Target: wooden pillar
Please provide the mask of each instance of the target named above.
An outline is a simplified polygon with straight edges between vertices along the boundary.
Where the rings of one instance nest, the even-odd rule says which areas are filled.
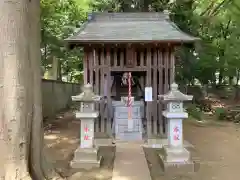
[[[169,72],[170,56],[170,51],[171,53],[169,46],[166,46],[164,53],[164,61],[165,77],[165,82],[164,89],[164,93],[167,93],[169,90],[169,75],[168,71]],[[165,127],[164,126],[165,132],[165,134],[169,133],[166,131],[168,130],[167,128],[167,124],[168,122],[166,118],[164,118],[164,123],[163,123]],[[165,105],[167,104],[164,104],[164,108],[165,110],[167,106]]]
[[[124,48],[121,48],[120,53],[120,65],[123,69],[124,65]]]
[[[88,54],[89,54],[88,57],[88,63],[89,69],[88,67],[89,71],[89,82],[87,83],[89,83],[93,86],[94,86],[93,79],[93,71],[94,71],[93,67],[94,59],[93,60],[94,54],[94,50],[92,47],[91,49]]]
[[[170,61],[170,84],[172,84],[175,80],[175,60],[174,49],[175,51],[174,47],[171,48]]]
[[[158,76],[159,80],[158,89],[158,93],[159,95],[163,94],[163,64],[162,66],[163,62],[162,63],[163,59],[163,56],[162,49],[160,48],[158,48]],[[159,124],[158,122],[159,126],[159,133],[162,134],[163,134],[163,119],[162,112],[163,108],[162,103],[160,100],[158,103],[158,116]]]
[[[99,79],[99,60],[98,49],[94,48],[93,56],[94,62],[95,78],[95,91],[98,96],[100,94]],[[100,118],[102,117],[98,118],[95,122],[95,131],[98,132],[99,132],[99,130]],[[96,105],[96,109],[99,110],[100,110],[100,107],[98,102]]]
[[[143,67],[144,65],[144,52],[142,50],[140,53],[140,66]]]
[[[156,135],[158,134],[158,129],[157,122],[158,124],[157,109],[157,105],[158,95],[157,88],[158,90],[157,83],[157,70],[158,72],[157,66],[158,68],[157,63],[157,48],[154,48],[153,61],[153,79],[152,77],[153,81],[153,101],[152,105],[153,115],[153,134]]]
[[[118,65],[117,50],[118,50],[117,47],[115,47],[113,53],[114,53],[113,56],[113,61],[114,67],[117,67]]]
[[[88,82],[88,50],[85,46],[84,49],[84,60],[83,64],[84,74],[83,73],[84,79],[84,84],[87,84]]]
[[[169,76],[168,78],[169,63],[169,49],[170,48],[166,47],[164,53],[164,66],[165,72],[164,70],[165,74],[165,76],[164,83],[165,81],[164,88],[164,93],[168,93],[167,92],[169,88],[169,83],[168,85],[169,79],[168,80]]]
[[[144,54],[143,50],[141,50],[140,55],[140,67],[143,67],[144,65]],[[139,82],[142,88],[144,88],[144,78],[142,75],[139,80]],[[141,94],[142,96],[142,92],[140,92]]]
[[[104,95],[105,97],[104,91],[105,77],[104,79],[105,72],[104,74],[105,63],[104,65],[105,60],[104,60],[105,58],[104,53],[104,49],[102,46],[100,53],[100,88],[101,96],[103,96],[103,97],[100,104],[101,121],[100,130],[101,132],[105,132],[105,112],[104,114],[105,110],[105,99]]]
[[[107,134],[111,136],[112,136],[112,132],[111,128],[112,122],[112,110],[111,93],[111,77],[110,66],[111,64],[110,49],[111,48],[107,47],[106,52],[106,58],[107,62],[106,71],[107,87],[107,110],[106,108],[107,112]]]
[[[146,85],[147,87],[151,87],[152,70],[151,57],[151,48],[147,48],[147,61],[146,59],[147,65],[147,70]],[[149,102],[146,102],[146,110],[147,126],[147,134],[148,138],[150,138],[152,134],[152,129],[151,112],[151,104],[153,103]]]

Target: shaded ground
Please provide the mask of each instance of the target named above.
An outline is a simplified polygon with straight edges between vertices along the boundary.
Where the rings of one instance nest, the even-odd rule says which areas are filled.
[[[239,154],[240,150],[240,125],[234,125],[230,123],[218,124],[211,123],[204,126],[193,123],[188,120],[184,125],[184,131],[185,139],[195,146],[195,150],[194,155],[200,158],[200,169],[194,177],[190,177],[186,176],[177,178],[177,180],[209,180],[213,179],[218,180],[239,179],[239,174],[240,158]],[[146,153],[149,164],[152,180],[165,180],[159,164],[156,151],[152,149],[145,149],[145,153]]]
[[[231,123],[210,123],[203,125],[194,123],[193,121],[187,120],[184,124],[184,131],[185,139],[195,146],[194,156],[199,157],[200,159],[200,169],[195,177],[187,177],[187,176],[176,179],[179,180],[209,180],[213,179],[218,180],[239,179],[239,175],[240,158],[239,154],[240,150],[240,125],[235,125]],[[79,122],[74,120],[73,113],[68,111],[67,113],[63,113],[50,124],[52,125],[45,128],[45,150],[50,160],[61,174],[64,176],[70,176],[75,173],[69,166],[69,163],[73,157],[73,152],[79,144],[78,138],[79,136]],[[95,169],[88,171],[80,170],[81,180],[111,180],[112,174],[113,164],[115,153],[115,148],[112,147],[108,148],[100,148],[100,152],[104,158],[101,169]],[[146,156],[149,164],[152,180],[166,180],[160,166],[156,150],[152,149],[145,149]]]
[[[82,178],[73,178],[74,180],[78,179],[85,180],[110,180],[112,176],[113,162],[115,154],[115,147],[100,147],[100,155],[104,157],[100,169],[94,169],[90,171],[80,170],[78,169],[79,173],[75,174],[77,171],[70,168],[69,164],[73,157],[73,153],[79,144],[79,134],[80,122],[75,120],[74,121],[74,116],[72,111],[68,111],[70,112],[65,112],[60,114],[56,119],[52,120],[50,124],[45,127],[45,132],[44,137],[45,143],[45,147],[44,149],[47,155],[49,161],[53,163],[54,166],[61,175],[67,177],[74,175]]]

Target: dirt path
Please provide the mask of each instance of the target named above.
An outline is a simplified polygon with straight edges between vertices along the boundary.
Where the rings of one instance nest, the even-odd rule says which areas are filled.
[[[226,124],[224,126],[214,125],[210,125],[201,127],[189,121],[185,121],[184,126],[184,138],[194,145],[195,149],[194,156],[200,157],[200,168],[196,176],[192,178],[185,176],[175,180],[226,180],[239,179],[240,154],[240,125]],[[51,127],[45,130],[45,150],[49,156],[48,160],[50,160],[58,170],[61,173],[65,176],[70,176],[75,173],[68,165],[72,158],[73,152],[77,147],[79,143],[78,139],[79,135],[79,122],[75,121],[72,112],[61,113],[58,118],[53,121]],[[112,176],[112,171],[115,152],[115,148],[101,148],[100,152],[104,157],[102,168],[89,171],[81,170],[81,180],[110,180]],[[159,163],[156,151],[152,149],[145,149],[152,179],[153,180],[166,180],[159,164]]]
[[[224,180],[240,179],[239,177],[240,155],[239,157],[240,147],[240,126],[236,126],[231,124],[227,124],[226,126],[217,126],[212,125],[201,127],[197,126],[190,122],[186,122],[184,125],[184,135],[185,139],[195,146],[195,150],[194,155],[200,158],[200,168],[195,177],[182,176],[175,180]],[[166,180],[159,164],[156,151],[149,149],[145,149],[145,153],[147,154],[149,162],[152,180]]]
[[[194,145],[197,151],[197,155],[200,157],[201,163],[199,172],[195,179],[198,180],[208,180],[212,179],[221,180],[239,179],[239,174],[240,158],[239,154],[240,150],[240,127],[232,124],[228,124],[225,126],[213,126],[199,127],[190,123],[185,123],[184,134],[185,132],[185,137],[188,141]]]

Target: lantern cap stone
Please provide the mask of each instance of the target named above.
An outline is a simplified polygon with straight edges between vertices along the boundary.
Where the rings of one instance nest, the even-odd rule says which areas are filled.
[[[192,95],[188,95],[184,94],[178,90],[178,84],[176,84],[175,82],[171,84],[170,87],[170,91],[167,93],[163,95],[159,95],[159,98],[163,99],[161,100],[164,101],[191,101],[193,97]]]
[[[85,102],[92,102],[99,101],[101,98],[101,96],[95,95],[94,91],[93,93],[93,88],[91,84],[87,83],[89,84],[85,84],[83,88],[83,92],[76,96],[72,96],[72,100],[74,101]]]

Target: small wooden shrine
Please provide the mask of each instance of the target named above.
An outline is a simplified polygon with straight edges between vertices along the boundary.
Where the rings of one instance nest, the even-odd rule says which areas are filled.
[[[169,86],[174,80],[174,62],[175,64],[174,51],[175,47],[185,43],[193,43],[197,38],[188,35],[179,30],[174,23],[170,21],[168,13],[155,13],[151,12],[141,13],[104,13],[89,13],[88,20],[76,34],[65,40],[71,48],[76,47],[84,48],[84,84],[88,83],[93,84],[94,92],[104,97],[99,104],[100,116],[95,128],[97,132],[105,132],[110,135],[115,132],[114,128],[117,118],[124,120],[125,117],[119,117],[120,115],[116,115],[117,107],[124,106],[121,100],[124,97],[128,96],[129,92],[128,73],[131,72],[131,94],[134,98],[134,107],[138,108],[138,112],[140,114],[141,123],[140,125],[148,137],[166,133],[165,127],[166,123],[162,115],[163,104],[158,99],[158,94],[164,94],[169,90]],[[152,101],[148,102],[144,100],[145,92],[144,94],[145,87],[152,87]]]

